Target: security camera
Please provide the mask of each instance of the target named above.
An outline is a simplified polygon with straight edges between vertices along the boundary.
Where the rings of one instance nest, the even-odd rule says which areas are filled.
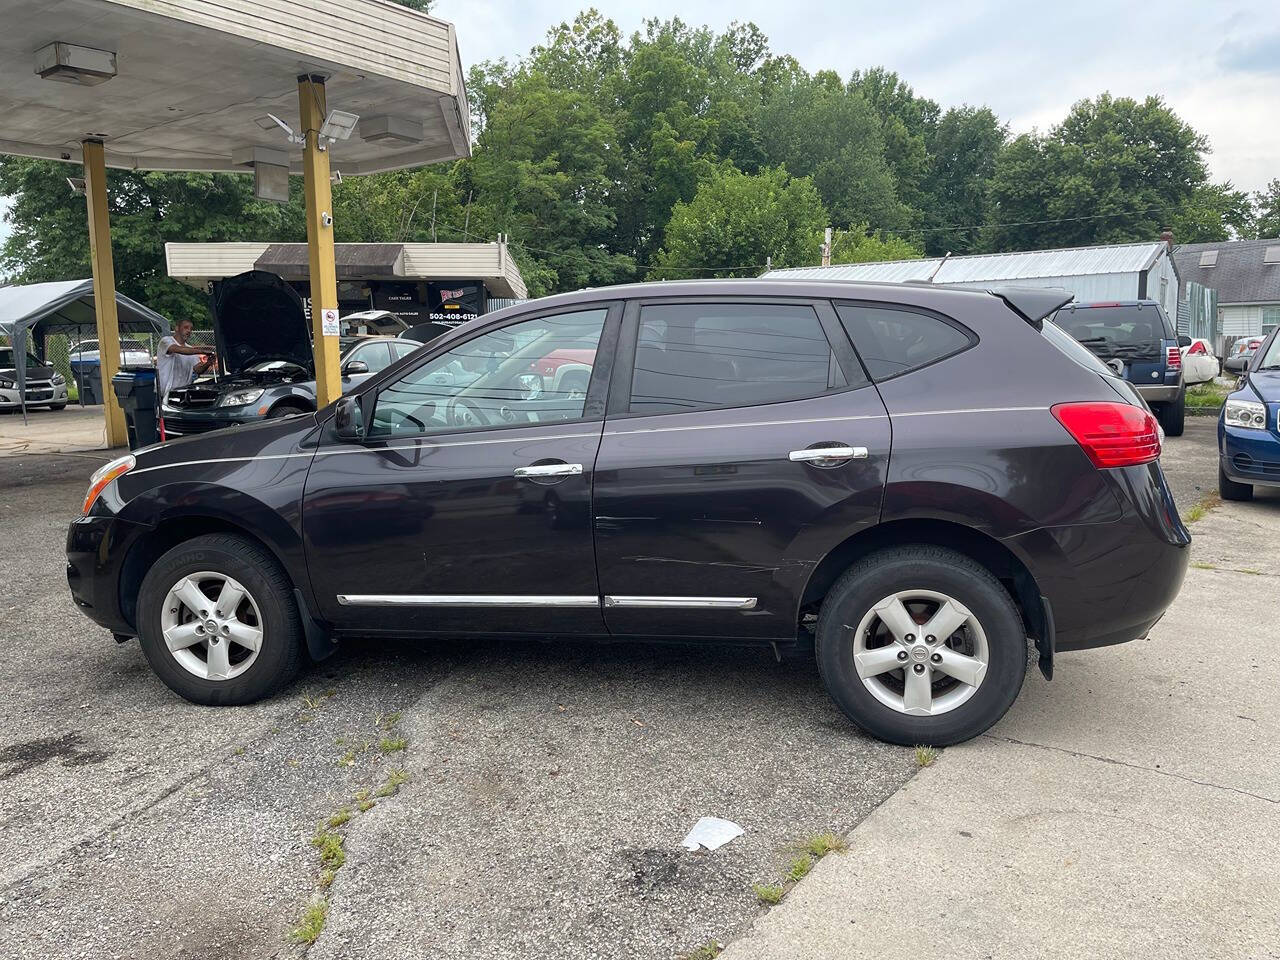
[[[321,219],[323,227],[331,227],[333,223],[333,218],[330,213],[326,211],[321,213]]]
[[[332,171],[330,178],[332,183],[339,186],[343,181],[343,176],[339,170],[336,169]]]
[[[86,191],[86,186],[84,178],[67,177],[66,182],[74,195],[85,195]]]

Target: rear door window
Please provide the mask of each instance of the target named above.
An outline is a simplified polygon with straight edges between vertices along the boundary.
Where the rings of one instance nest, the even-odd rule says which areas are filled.
[[[641,308],[629,410],[633,413],[668,413],[777,403],[818,396],[865,382],[860,370],[847,376],[833,352],[814,308],[805,305],[688,303],[673,305],[649,305]]]
[[[939,317],[903,308],[857,304],[838,304],[837,311],[840,321],[857,350],[872,379],[878,382],[925,366],[964,350],[975,341],[972,335]]]

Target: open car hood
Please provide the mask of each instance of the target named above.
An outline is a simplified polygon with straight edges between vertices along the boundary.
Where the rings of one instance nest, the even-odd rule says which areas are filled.
[[[314,358],[303,303],[296,291],[278,275],[263,271],[249,271],[227,279],[218,285],[212,304],[214,326],[220,363],[229,375],[242,373],[255,364],[271,361],[285,361],[299,365],[308,371],[314,371]]]

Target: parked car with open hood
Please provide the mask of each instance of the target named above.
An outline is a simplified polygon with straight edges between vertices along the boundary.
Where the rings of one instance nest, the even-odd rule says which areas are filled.
[[[1219,493],[1226,500],[1247,500],[1252,498],[1255,486],[1280,487],[1280,338],[1274,330],[1252,353],[1237,389],[1225,399],[1218,423],[1219,459]]]
[[[321,412],[165,444],[111,462],[96,474],[67,541],[69,586],[79,608],[123,639],[137,635],[152,667],[173,690],[197,703],[244,703],[269,695],[343,636],[559,637],[737,642],[814,655],[831,698],[855,723],[894,743],[948,744],[979,734],[1002,717],[1021,689],[1031,642],[1048,677],[1057,653],[1143,638],[1179,591],[1190,545],[1160,466],[1159,426],[1134,389],[1046,318],[1064,303],[1060,291],[982,291],[899,284],[741,280],[656,283],[579,291],[523,303],[468,322],[361,384]],[[558,375],[532,372],[548,356],[590,367],[585,391]]]
[[[65,378],[50,365],[41,361],[29,352],[25,359],[25,404],[27,408],[46,408],[57,410],[64,409],[68,401],[68,391]],[[0,345],[0,410],[17,410],[23,406],[23,398],[18,389],[17,380],[17,361],[13,347]]]
[[[203,376],[190,384],[170,390],[160,406],[166,437],[197,433],[316,410],[316,392],[313,348],[303,303],[296,291],[278,275],[252,270],[220,283],[212,301],[213,321],[220,369],[216,375]],[[345,337],[340,339],[343,390],[349,389],[412,351],[419,345],[389,337]]]
[[[1184,430],[1185,392],[1181,347],[1191,345],[1190,337],[1179,336],[1163,308],[1153,299],[1091,303],[1069,303],[1058,311],[1053,321],[1132,384],[1155,413],[1167,436],[1181,436]]]

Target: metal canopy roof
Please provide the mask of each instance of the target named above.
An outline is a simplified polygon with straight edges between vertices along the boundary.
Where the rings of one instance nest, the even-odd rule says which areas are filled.
[[[0,152],[81,162],[80,142],[103,138],[109,167],[250,172],[254,154],[301,172],[301,152],[273,122],[267,130],[258,124],[269,112],[298,128],[298,76],[307,74],[325,75],[328,107],[360,115],[363,127],[330,147],[332,164],[344,174],[360,174],[422,165],[469,154],[469,110],[453,25],[386,0],[220,0],[0,0]],[[56,41],[116,53],[116,75],[97,86],[43,80],[35,71],[35,52]]]
[[[837,265],[828,267],[779,268],[763,275],[772,279],[799,278],[877,282],[900,282],[932,278],[934,283],[966,283],[1140,272],[1150,268],[1166,248],[1162,241],[1155,242],[951,257],[944,263],[942,258]]]

